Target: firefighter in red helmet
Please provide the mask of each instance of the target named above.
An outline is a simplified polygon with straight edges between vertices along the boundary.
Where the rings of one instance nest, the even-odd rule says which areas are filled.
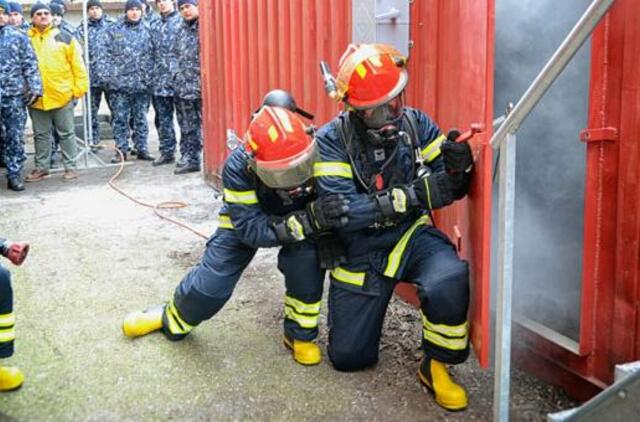
[[[324,78],[330,95],[344,103],[345,110],[316,133],[320,160],[313,166],[320,196],[341,194],[349,200],[348,223],[336,231],[345,243],[349,260],[332,270],[329,297],[329,315],[330,325],[328,355],[337,370],[354,371],[377,364],[380,337],[385,313],[395,285],[402,280],[416,285],[420,301],[423,326],[421,339],[424,356],[418,371],[419,380],[433,392],[437,403],[448,410],[463,410],[468,404],[465,390],[450,378],[446,365],[463,363],[469,355],[467,311],[469,300],[469,275],[467,263],[459,258],[454,247],[445,234],[434,227],[431,212],[464,197],[469,190],[473,158],[469,144],[450,142],[457,135],[452,132],[449,141],[433,121],[421,111],[405,106],[403,92],[408,82],[406,60],[394,47],[378,44],[350,45],[340,61],[337,78]]]
[[[295,113],[285,108],[266,105],[254,114],[245,137],[246,148],[235,148],[226,161],[223,172],[224,203],[219,216],[219,227],[208,241],[206,250],[199,264],[188,273],[176,288],[172,299],[164,304],[126,316],[123,326],[124,335],[136,337],[161,329],[170,341],[183,339],[195,326],[215,315],[229,299],[239,278],[260,247],[281,247],[278,257],[278,267],[285,277],[284,344],[292,350],[295,361],[304,365],[314,365],[321,361],[321,351],[313,341],[317,334],[323,283],[326,268],[339,265],[343,252],[330,230],[346,224],[347,201],[340,195],[329,195],[317,198],[312,173],[317,154],[316,143],[312,133]]]

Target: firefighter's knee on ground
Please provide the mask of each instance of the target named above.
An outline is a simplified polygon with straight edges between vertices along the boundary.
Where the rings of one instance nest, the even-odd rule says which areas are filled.
[[[378,361],[378,357],[377,353],[368,353],[360,351],[347,349],[337,350],[329,345],[328,353],[331,363],[336,370],[346,372],[353,372],[365,369],[376,365]]]

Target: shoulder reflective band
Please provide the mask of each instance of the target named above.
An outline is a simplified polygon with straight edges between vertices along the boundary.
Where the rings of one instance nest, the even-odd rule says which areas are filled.
[[[448,337],[465,337],[468,333],[468,321],[466,321],[462,324],[454,326],[443,324],[435,324],[429,321],[427,317],[421,312],[422,316],[423,323],[423,327],[427,330],[438,333],[444,335]]]
[[[227,189],[224,189],[224,200],[228,203],[236,203],[248,205],[258,204],[257,194],[255,190],[243,191],[235,191]]]
[[[423,215],[405,232],[397,244],[395,245],[388,258],[388,262],[383,276],[394,278],[399,268],[400,263],[408,242],[414,232],[418,226],[431,224],[431,218],[427,215]]]
[[[441,152],[440,147],[442,143],[446,140],[446,135],[442,134],[432,141],[421,151],[422,159],[427,163],[429,163],[435,159],[439,156]]]
[[[173,334],[188,334],[194,327],[187,323],[180,317],[172,299],[172,301],[167,305],[167,306],[165,311],[169,327],[169,331]]]
[[[229,229],[233,229],[234,227],[231,221],[231,218],[227,215],[219,215],[219,228]]]
[[[342,162],[318,162],[314,164],[314,177],[325,177],[332,176],[352,179],[353,175],[352,170],[350,164]]]
[[[363,286],[365,279],[365,272],[352,272],[345,269],[341,267],[337,267],[330,271],[331,276],[338,281],[358,286]]]

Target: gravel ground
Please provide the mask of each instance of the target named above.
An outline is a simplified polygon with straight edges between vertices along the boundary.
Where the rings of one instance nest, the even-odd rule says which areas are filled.
[[[151,209],[135,205],[106,185],[115,168],[81,171],[78,181],[63,183],[59,173],[38,184],[31,184],[20,194],[0,189],[0,234],[8,238],[29,240],[33,247],[25,266],[13,269],[17,322],[17,354],[8,361],[23,368],[27,381],[20,391],[0,395],[0,420],[102,421],[143,420],[430,420],[464,421],[492,419],[493,371],[479,369],[474,357],[451,371],[469,390],[470,406],[465,412],[449,413],[438,407],[417,381],[420,323],[417,311],[397,298],[392,301],[384,329],[380,362],[375,369],[349,374],[334,371],[326,359],[316,367],[297,366],[281,343],[283,281],[275,266],[275,250],[261,250],[246,272],[229,304],[212,320],[202,324],[183,342],[169,343],[159,333],[131,341],[122,335],[119,327],[126,313],[166,300],[187,269],[198,261],[205,242],[190,232],[159,219]],[[133,162],[118,181],[120,186],[137,198],[153,203],[176,199],[190,204],[188,208],[164,212],[209,235],[215,228],[219,201],[198,175],[174,176],[170,167],[154,168],[147,163]],[[543,421],[547,413],[575,405],[562,393],[519,371],[512,375],[512,421]],[[326,308],[321,319],[320,345],[326,344]],[[105,160],[112,154],[102,150]]]

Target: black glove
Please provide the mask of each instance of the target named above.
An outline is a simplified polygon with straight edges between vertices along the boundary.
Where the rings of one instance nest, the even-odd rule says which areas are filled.
[[[313,201],[307,205],[306,210],[295,211],[290,213],[283,217],[273,217],[271,224],[279,240],[284,243],[289,243],[299,241],[318,235],[322,232],[341,227],[347,224],[348,201],[342,194],[329,194]]]
[[[42,96],[36,93],[26,93],[24,96],[24,102],[27,107],[31,106],[37,102],[41,97]]]
[[[317,257],[321,268],[326,269],[333,269],[346,262],[346,249],[341,239],[337,236],[331,233],[327,233],[320,236],[315,239]]]
[[[315,228],[319,231],[325,231],[345,226],[348,221],[347,212],[349,211],[348,200],[341,194],[328,194],[317,199],[307,205],[307,211]]]
[[[447,136],[447,141],[443,142],[440,148],[443,155],[443,158],[446,170],[450,173],[456,173],[469,172],[473,165],[473,155],[470,147],[467,141],[455,142],[458,136],[460,136],[460,132],[454,129],[449,132]]]
[[[425,177],[414,180],[411,185],[416,195],[419,207],[424,209],[431,210],[440,208],[450,204],[455,200],[453,181],[452,177],[448,174],[443,172],[433,173]]]

